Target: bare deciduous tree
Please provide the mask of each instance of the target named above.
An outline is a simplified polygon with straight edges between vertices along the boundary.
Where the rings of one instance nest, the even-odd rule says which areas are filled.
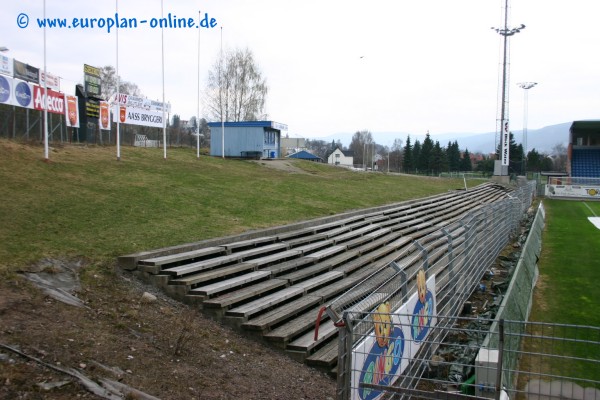
[[[268,91],[266,80],[262,75],[254,59],[253,53],[248,49],[243,50],[237,49],[228,51],[217,60],[209,72],[207,88],[205,92],[206,98],[205,103],[209,117],[213,120],[221,120],[222,115],[224,121],[253,121],[266,118],[264,112],[266,96]]]
[[[117,85],[117,76],[115,68],[112,66],[108,65],[101,68],[102,94],[105,100],[110,100],[114,96],[117,91],[116,89]],[[119,77],[119,93],[122,93],[135,96],[141,96],[141,92],[137,84],[131,82],[125,81]]]

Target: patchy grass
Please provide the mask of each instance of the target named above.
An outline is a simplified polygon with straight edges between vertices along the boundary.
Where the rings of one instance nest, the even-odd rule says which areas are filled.
[[[346,211],[422,197],[462,187],[462,180],[452,180],[357,172],[296,160],[288,161],[309,173],[296,174],[265,167],[256,162],[206,157],[197,158],[191,149],[169,149],[165,161],[162,149],[122,147],[121,161],[117,162],[115,148],[68,146],[51,150],[49,163],[42,162],[44,149],[0,140],[0,177],[2,184],[0,195],[0,263],[16,266],[46,257],[83,257],[97,261],[112,260],[123,254],[184,243],[334,214]]]

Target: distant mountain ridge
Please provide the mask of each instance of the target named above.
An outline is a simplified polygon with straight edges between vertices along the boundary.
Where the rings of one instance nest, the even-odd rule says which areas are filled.
[[[573,122],[567,122],[559,124],[547,126],[539,129],[527,129],[527,151],[534,149],[540,153],[550,153],[553,147],[559,144],[563,144],[566,148],[569,138],[569,129]],[[489,132],[487,133],[457,133],[429,134],[433,141],[439,141],[441,146],[446,147],[449,142],[457,141],[461,150],[468,149],[470,153],[481,153],[486,154],[493,153],[495,149],[495,132]],[[391,147],[395,139],[401,139],[404,145],[409,134],[401,132],[372,132],[375,143]],[[354,132],[334,134],[324,137],[309,138],[323,140],[328,142],[340,140],[344,146],[348,146],[351,142]],[[513,131],[515,141],[519,144],[522,143],[523,135],[522,130]],[[410,134],[412,144],[418,139],[422,143],[425,138],[425,134],[416,135]]]

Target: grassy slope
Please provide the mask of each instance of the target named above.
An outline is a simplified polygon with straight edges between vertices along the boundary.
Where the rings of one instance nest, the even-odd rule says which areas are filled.
[[[291,173],[264,167],[261,163],[205,157],[197,158],[191,149],[169,149],[164,161],[162,149],[122,148],[121,161],[117,163],[115,148],[69,146],[51,150],[49,163],[42,162],[44,149],[0,140],[0,267],[0,271],[13,270],[20,265],[45,257],[83,256],[94,262],[113,262],[117,256],[133,252],[174,245],[343,212],[349,210],[391,203],[431,195],[462,186],[462,181],[360,173],[299,161],[293,163],[308,173]]]

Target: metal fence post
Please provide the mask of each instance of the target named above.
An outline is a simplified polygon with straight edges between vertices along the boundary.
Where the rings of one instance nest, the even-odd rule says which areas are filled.
[[[499,400],[500,398],[502,387],[503,362],[504,338],[504,319],[500,319],[498,325],[499,329],[498,358],[498,365],[496,375],[495,399]]]

